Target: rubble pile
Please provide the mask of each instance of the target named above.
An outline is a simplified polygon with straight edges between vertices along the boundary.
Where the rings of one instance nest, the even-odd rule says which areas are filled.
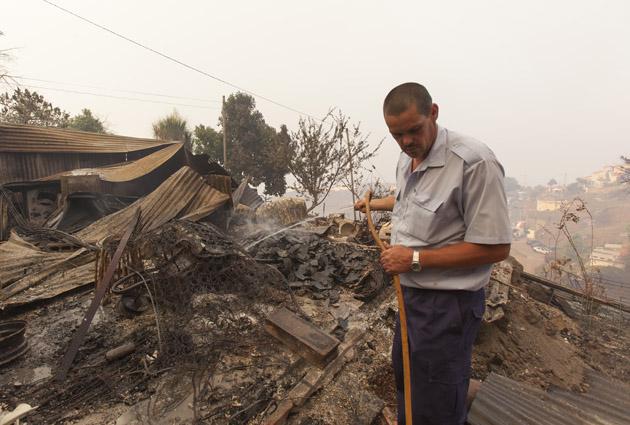
[[[286,278],[290,287],[295,290],[297,294],[302,295],[308,292],[316,299],[329,299],[334,305],[339,299],[339,288],[343,287],[352,290],[355,297],[361,301],[368,301],[376,296],[391,280],[384,272],[378,263],[379,251],[371,246],[363,246],[358,244],[333,242],[308,231],[298,230],[289,230],[273,238],[268,239],[254,246],[250,251],[257,261],[274,265]]]
[[[378,264],[379,252],[364,224],[357,224],[340,215],[323,218],[307,217],[304,202],[293,198],[264,203],[247,181],[236,183],[222,167],[187,151],[183,144],[105,135],[79,135],[63,130],[0,125],[0,157],[33,168],[0,170],[0,318],[5,330],[0,337],[0,413],[20,407],[28,410],[27,423],[117,424],[305,424],[378,423],[381,409],[396,406],[389,352],[397,308],[391,280]],[[521,267],[513,260],[496,265],[487,289],[486,312],[473,360],[473,377],[483,379],[493,372],[543,387],[553,385],[580,390],[588,367],[630,380],[630,343],[626,315],[583,316],[575,300],[562,299],[520,278]],[[62,362],[75,342],[78,348],[66,369]],[[323,338],[330,343],[325,353],[317,351]],[[88,323],[88,333],[76,332]]]
[[[263,354],[265,336],[259,325],[271,309],[288,301],[286,294],[275,288],[282,285],[278,272],[266,265],[257,263],[240,251],[235,243],[213,225],[179,221],[170,223],[159,229],[135,240],[130,245],[130,256],[140,260],[140,264],[128,263],[123,267],[130,274],[122,274],[113,287],[113,294],[102,318],[86,341],[77,362],[81,367],[73,369],[66,382],[29,386],[21,385],[3,394],[4,401],[27,400],[39,406],[32,418],[47,423],[71,419],[74,409],[80,417],[89,405],[122,402],[132,405],[154,394],[168,398],[173,384],[159,390],[161,374],[190,376],[207,374],[216,378],[226,366],[264,371],[264,364],[269,359]],[[263,378],[250,373],[247,379],[228,378],[239,384],[219,386],[222,390],[200,392],[196,401],[206,406],[206,415],[235,413],[238,409],[231,405],[223,406],[223,401],[236,397],[244,402],[249,398],[240,385],[247,381],[265,387]],[[102,352],[129,343],[136,348],[123,362],[108,363]],[[64,350],[68,332],[61,335],[46,335],[58,341],[58,349]],[[64,353],[57,350],[46,362],[49,366]],[[184,393],[193,385],[188,381]]]

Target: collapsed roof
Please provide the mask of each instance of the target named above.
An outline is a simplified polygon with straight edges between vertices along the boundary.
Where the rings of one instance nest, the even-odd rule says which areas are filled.
[[[178,143],[174,142],[77,131],[55,128],[24,125],[0,124],[0,185],[10,182],[35,180],[65,171],[82,168],[97,167],[138,159],[163,148]]]

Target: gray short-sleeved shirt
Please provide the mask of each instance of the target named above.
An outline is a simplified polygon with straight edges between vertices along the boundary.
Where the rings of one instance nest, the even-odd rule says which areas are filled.
[[[416,249],[441,247],[463,241],[481,244],[507,244],[511,242],[511,229],[504,186],[504,171],[494,154],[486,145],[472,138],[438,127],[438,135],[427,157],[415,171],[411,172],[411,158],[404,153],[400,155],[397,168],[397,182],[396,199],[392,219],[392,244],[402,245]],[[456,268],[433,268],[401,274],[401,284],[412,287],[451,290],[478,290],[488,282],[492,265],[483,265],[478,267]]]

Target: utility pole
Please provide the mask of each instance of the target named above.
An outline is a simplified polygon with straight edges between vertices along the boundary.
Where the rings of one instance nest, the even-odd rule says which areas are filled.
[[[350,171],[351,185],[351,189],[353,202],[353,206],[356,203],[355,192],[354,178],[353,171],[353,159],[351,147],[349,137],[349,133],[347,127],[345,130],[348,148],[349,162]],[[356,222],[357,221],[356,210],[355,211],[353,207],[353,214],[354,222]]]
[[[225,96],[223,96],[222,99],[222,110],[223,142],[223,167],[227,169],[227,127],[225,109]]]

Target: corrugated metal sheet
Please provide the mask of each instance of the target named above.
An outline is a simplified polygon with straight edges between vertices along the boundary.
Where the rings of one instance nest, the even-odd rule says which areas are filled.
[[[61,129],[56,128],[21,125],[0,124],[0,152],[16,152],[83,153],[125,153],[154,148],[159,148],[172,143],[153,139],[147,139]]]
[[[144,198],[138,200],[126,208],[99,220],[77,233],[76,236],[85,241],[97,242],[109,235],[120,235],[132,220],[137,208],[141,209],[139,229],[142,232],[150,231],[175,218],[184,218],[195,220],[205,217],[230,200],[230,196],[222,193],[208,186],[199,174],[189,167],[185,166],[163,182],[159,187]]]
[[[508,424],[525,425],[625,425],[630,423],[630,386],[590,372],[585,379],[591,385],[586,393],[574,393],[564,390],[553,390],[546,392],[492,373],[483,383],[471,407],[467,421],[472,425],[503,425]]]
[[[595,424],[603,423],[608,424],[630,424],[630,385],[611,379],[594,371],[586,371],[585,383],[589,385],[585,393],[576,393],[557,388],[550,389],[548,393],[548,399],[553,401],[571,406],[580,412],[582,416],[586,416]]]
[[[69,253],[61,253],[45,252],[19,238],[19,236],[12,234],[10,239],[0,245],[0,310],[10,306],[21,305],[32,301],[50,298],[62,293],[90,283],[94,281],[94,254],[83,249]]]
[[[9,241],[0,244],[0,309],[52,297],[94,281],[94,254],[83,249],[70,253],[44,252],[13,234]],[[191,220],[199,220],[209,215],[230,200],[230,196],[222,193],[208,186],[197,172],[187,166],[182,168],[166,180],[153,192],[120,211],[102,218],[74,235],[86,241],[97,242],[108,236],[121,235],[133,218],[138,208],[142,211],[137,231],[144,232],[153,230],[172,219],[183,218]]]
[[[108,153],[100,154],[78,153],[26,153],[0,152],[0,184],[15,182],[22,182],[35,180],[62,172],[78,168],[97,167],[123,162],[134,159],[138,157],[137,153]]]
[[[139,159],[121,164],[117,164],[95,168],[79,168],[49,176],[41,179],[42,181],[57,180],[64,176],[98,175],[101,181],[116,183],[119,182],[126,182],[134,180],[144,176],[154,171],[183,150],[184,146],[181,144],[173,144]],[[182,161],[184,160],[184,156],[182,156]]]

